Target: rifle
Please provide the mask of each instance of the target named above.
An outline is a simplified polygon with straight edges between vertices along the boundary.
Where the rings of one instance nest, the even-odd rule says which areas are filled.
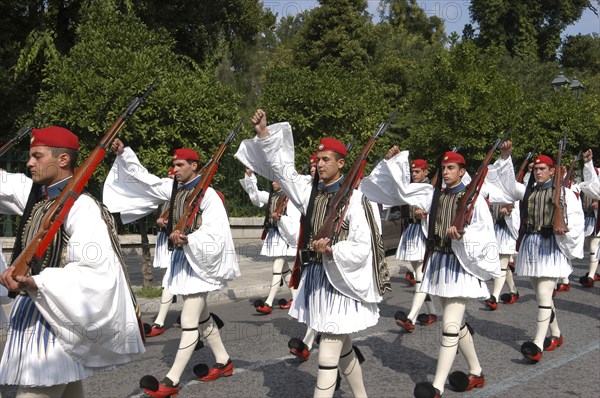
[[[16,136],[11,139],[6,143],[0,147],[0,156],[4,155],[8,150],[23,138],[23,137],[31,132],[33,128],[32,126],[28,126],[23,128],[18,132]]]
[[[567,138],[567,133],[565,132],[564,138],[559,143],[557,158],[557,162],[555,166],[554,185],[554,190],[555,188],[553,199],[554,210],[553,221],[553,228],[556,232],[557,229],[568,230],[564,220],[564,207],[561,203],[561,194],[564,187],[562,175],[562,153],[566,150]]]
[[[572,178],[575,164],[578,162],[581,157],[582,153],[581,149],[571,163],[562,183],[563,187],[570,188],[571,188],[572,182]]]
[[[219,161],[227,148],[241,129],[242,123],[240,122],[236,129],[232,130],[213,156],[207,163],[205,167],[205,171],[200,178],[200,180],[184,203],[183,212],[180,219],[177,224],[173,227],[173,231],[177,230],[186,234],[190,232],[193,226],[195,216],[205,194],[217,170]]]
[[[469,223],[473,213],[476,200],[477,200],[481,187],[484,182],[488,170],[488,166],[496,150],[500,149],[503,143],[507,139],[511,132],[511,128],[509,128],[501,139],[497,140],[484,159],[472,180],[467,187],[465,192],[461,199],[455,218],[452,224],[460,234],[464,234],[464,227]]]
[[[441,164],[440,166],[430,181],[430,184],[435,186],[439,177],[440,177],[441,169]],[[463,140],[461,140],[459,144],[451,149],[452,152],[458,152],[462,146],[463,141],[464,143],[464,138]]]
[[[142,96],[134,98],[123,114],[119,116],[81,166],[74,174],[70,181],[56,199],[43,218],[36,234],[12,264],[15,268],[12,276],[26,275],[31,268],[35,269],[41,266],[42,259],[48,247],[64,222],[70,210],[94,172],[99,163],[104,159],[107,149],[124,125],[127,119],[132,116],[141,104],[151,92],[157,80],[156,78]]]
[[[333,237],[339,233],[343,221],[345,210],[353,192],[360,182],[360,177],[367,163],[367,159],[370,151],[378,138],[382,136],[390,126],[399,111],[395,110],[387,122],[380,123],[377,130],[374,135],[370,137],[345,178],[338,192],[331,199],[325,214],[325,219],[323,224],[315,236],[314,240],[325,238],[333,239]]]
[[[516,181],[522,183],[524,179],[525,173],[525,169],[526,169],[528,165],[530,160],[535,152],[537,148],[537,146],[535,146],[526,156],[526,157],[523,161],[516,175]]]

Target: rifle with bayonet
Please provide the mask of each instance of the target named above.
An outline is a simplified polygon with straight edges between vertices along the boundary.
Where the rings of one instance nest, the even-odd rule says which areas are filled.
[[[107,150],[126,122],[135,112],[152,90],[157,80],[156,78],[143,95],[132,100],[130,104],[123,114],[119,116],[84,162],[78,169],[44,216],[35,235],[12,264],[15,268],[12,276],[26,275],[32,269],[39,269],[46,250],[61,227],[73,205],[82,192],[98,165],[103,159]]]
[[[563,180],[563,187],[570,188],[571,188],[573,177],[573,173],[575,164],[580,160],[582,155],[582,151],[580,150],[571,163],[565,176]]]
[[[204,171],[195,187],[184,203],[183,212],[177,224],[173,227],[173,231],[178,231],[187,235],[192,229],[197,212],[209,186],[218,168],[218,164],[226,149],[232,142],[241,129],[242,124],[240,123],[237,128],[231,131],[226,139],[220,146],[204,168]],[[169,243],[170,249],[173,243]]]
[[[516,175],[516,181],[522,183],[524,179],[525,173],[525,171],[528,165],[530,160],[533,156],[537,148],[537,146],[536,146],[529,152],[528,153],[522,163]]]
[[[33,127],[29,126],[22,128],[17,134],[17,135],[0,147],[0,156],[2,156],[24,137],[24,136],[28,134],[32,131]]]
[[[553,219],[553,230],[555,231],[560,229],[565,231],[568,229],[565,222],[564,211],[564,207],[561,198],[564,198],[563,191],[564,187],[562,175],[562,156],[564,151],[566,151],[567,139],[567,133],[565,132],[564,138],[559,143],[556,166],[555,164],[554,185],[554,190],[555,188],[553,199],[554,212]]]
[[[377,139],[383,136],[397,115],[398,111],[397,109],[390,117],[387,122],[381,123],[374,135],[370,137],[348,173],[344,178],[344,180],[338,192],[332,197],[326,210],[325,219],[323,224],[313,239],[316,240],[328,238],[332,241],[334,236],[339,234],[347,205],[353,192],[359,184],[362,173],[367,163],[368,156]]]
[[[469,224],[474,210],[475,204],[487,174],[489,164],[496,151],[500,149],[502,145],[507,139],[511,132],[511,128],[508,128],[502,138],[496,141],[480,165],[475,175],[467,187],[459,203],[458,209],[454,220],[452,226],[456,227],[457,231],[462,235],[464,231],[465,226]]]

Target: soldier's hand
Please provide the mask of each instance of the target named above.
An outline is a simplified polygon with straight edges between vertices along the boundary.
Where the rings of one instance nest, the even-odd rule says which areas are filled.
[[[317,253],[326,254],[330,256],[331,256],[333,251],[331,247],[329,246],[330,240],[329,238],[324,238],[317,240],[313,241],[313,248]]]
[[[250,176],[250,177],[254,174],[252,168],[248,167],[245,167],[245,171],[246,175]]]
[[[11,266],[6,269],[0,275],[0,284],[4,286],[8,291],[14,292],[24,290],[36,290],[37,286],[34,279],[29,276],[14,276],[13,273],[15,269],[15,266]]]
[[[462,237],[462,233],[461,235],[455,226],[450,226],[447,230],[447,235],[450,239],[455,240],[460,240]]]
[[[118,138],[115,138],[111,145],[111,149],[117,156],[122,154],[124,151],[124,145],[122,141]]]
[[[416,210],[415,208],[415,216],[418,218],[423,219],[427,218],[427,217],[429,213],[426,211],[422,209],[417,208]]]
[[[587,149],[583,154],[583,159],[584,163],[586,163],[592,160],[593,157],[593,153],[591,149]]]
[[[183,234],[178,230],[174,230],[170,235],[170,239],[176,247],[177,246],[182,246],[188,243],[188,239],[187,235]]]
[[[156,220],[156,225],[161,228],[166,228],[167,226],[167,220],[161,217]]]
[[[509,140],[505,140],[507,141],[504,141],[500,149],[501,154],[501,158],[505,160],[506,159],[511,155],[512,149],[512,142]]]
[[[384,157],[385,160],[389,160],[390,159],[399,153],[400,153],[400,150],[398,146],[394,145],[388,151]]]
[[[256,134],[261,138],[268,137],[269,133],[266,127],[267,126],[266,113],[261,109],[257,109],[252,119],[252,123],[254,127]]]

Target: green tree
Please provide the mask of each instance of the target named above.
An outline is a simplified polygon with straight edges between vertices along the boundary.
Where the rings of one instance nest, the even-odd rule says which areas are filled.
[[[414,34],[420,36],[429,43],[439,42],[443,42],[445,38],[444,25],[443,21],[437,16],[427,17],[423,9],[419,7],[417,0],[381,0],[380,5],[380,16],[382,20],[387,22],[397,30]]]
[[[563,67],[570,68],[576,68],[582,70],[586,69],[593,73],[600,73],[600,36],[596,33],[589,35],[570,35],[566,37],[562,45],[561,50],[560,62]]]
[[[369,65],[372,52],[375,44],[371,34],[372,23],[370,17],[366,11],[367,2],[363,0],[319,0],[320,6],[313,9],[310,13],[300,33],[301,37],[295,50],[296,62],[302,66],[308,66],[314,70],[321,65],[332,64],[348,69],[364,69]]]
[[[338,66],[329,65],[313,70],[307,67],[303,67],[275,64],[269,66],[260,105],[267,113],[269,122],[289,121],[293,129],[296,151],[296,165],[307,163],[310,154],[314,153],[319,140],[326,136],[332,136],[348,143],[358,136],[356,147],[349,157],[351,161],[368,137],[374,133],[378,124],[388,118],[393,108],[386,102],[383,88],[365,71],[349,71]],[[374,159],[383,154],[388,142],[387,136],[373,151]]]
[[[540,0],[527,1],[513,0],[472,0],[470,7],[471,18],[479,26],[479,33],[477,40],[482,48],[492,45],[502,45],[513,55],[534,55],[543,61],[551,61],[556,59],[556,52],[561,42],[560,35],[566,27],[579,19],[586,8],[592,7],[590,0],[556,0],[552,1]]]
[[[132,0],[136,11],[144,22],[151,28],[164,28],[174,38],[176,51],[190,57],[200,64],[207,62],[213,62],[215,55],[220,55],[219,49],[225,42],[229,44],[228,49],[232,51],[254,43],[257,34],[275,23],[275,16],[270,12],[262,7],[262,3],[257,0],[218,0],[209,2],[182,0]],[[229,56],[235,61],[236,54],[230,52]]]

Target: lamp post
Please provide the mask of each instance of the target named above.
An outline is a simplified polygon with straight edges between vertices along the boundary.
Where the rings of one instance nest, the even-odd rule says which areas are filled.
[[[574,76],[572,80],[570,80],[561,72],[552,80],[551,84],[554,90],[554,91],[558,91],[568,86],[570,90],[575,92],[576,99],[580,99],[582,94],[586,87]]]

